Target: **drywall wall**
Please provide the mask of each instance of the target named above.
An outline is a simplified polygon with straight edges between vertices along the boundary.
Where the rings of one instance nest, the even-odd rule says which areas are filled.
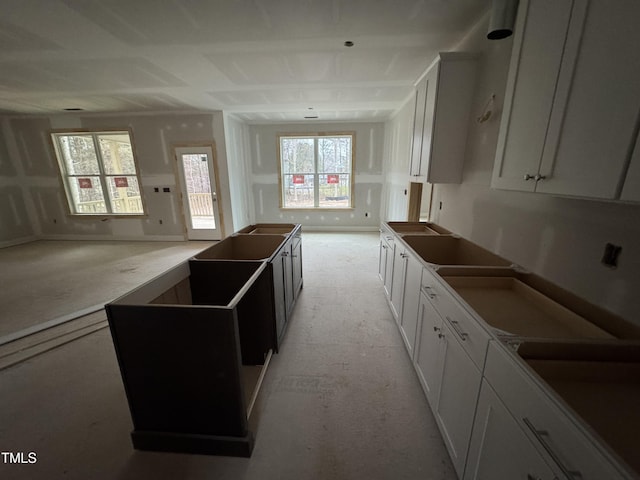
[[[28,212],[30,196],[28,188],[25,188],[23,167],[16,160],[16,156],[10,154],[9,143],[11,139],[9,133],[9,118],[0,118],[0,248],[29,241],[34,239],[35,232]]]
[[[471,122],[462,185],[435,185],[432,220],[542,276],[594,303],[620,315],[630,321],[640,324],[640,275],[640,205],[636,205],[565,198],[536,194],[494,190],[490,186],[500,120],[500,108],[503,102],[512,40],[490,41],[485,38],[487,23],[486,17],[457,48],[462,51],[476,51],[481,54],[479,82],[476,94],[474,112]],[[622,246],[618,269],[610,269],[600,263],[607,241]],[[490,121],[480,124],[475,121],[492,92],[496,94],[496,107]]]
[[[10,155],[24,172],[19,186],[27,190],[33,205],[30,221],[42,238],[67,238],[171,240],[184,240],[185,232],[173,151],[173,146],[196,145],[215,145],[220,189],[218,195],[223,213],[225,232],[233,231],[233,217],[230,198],[222,112],[208,113],[177,114],[59,115],[40,117],[15,117],[8,120],[7,138]],[[56,161],[49,138],[50,132],[59,129],[130,129],[139,169],[144,199],[148,215],[143,218],[77,217],[69,216],[65,195],[61,186]],[[17,180],[12,186],[18,186]]]
[[[251,164],[250,159],[250,148],[249,126],[229,115],[224,116],[227,159],[229,174],[229,183],[231,202],[231,207],[233,214],[233,232],[237,231],[250,224],[255,223],[255,214],[250,177]]]
[[[251,150],[251,178],[256,222],[280,222],[301,223],[306,229],[349,230],[378,230],[380,221],[381,196],[383,184],[382,163],[384,140],[384,123],[306,123],[302,124],[257,125],[250,126]],[[288,133],[343,132],[351,131],[355,133],[355,196],[353,209],[337,210],[296,210],[279,208],[280,193],[278,179],[277,133]]]

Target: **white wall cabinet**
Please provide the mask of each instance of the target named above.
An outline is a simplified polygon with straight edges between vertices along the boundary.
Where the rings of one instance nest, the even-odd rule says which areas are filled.
[[[619,199],[633,146],[636,141],[640,102],[640,57],[637,53],[637,46],[640,42],[640,31],[636,26],[640,13],[640,1],[624,0],[614,8],[605,0],[574,1],[568,0],[522,0],[520,4],[492,182],[494,188],[509,189],[561,195],[608,199]],[[634,197],[627,193],[627,199]]]
[[[557,477],[512,416],[486,380],[483,380],[479,398],[464,476],[464,480],[484,480],[507,479],[538,480],[553,480]]]
[[[424,127],[426,103],[426,96],[428,85],[428,80],[425,76],[416,86],[413,129],[410,164],[410,175],[413,177],[425,177],[424,171],[426,167],[426,162],[422,165],[422,147]]]
[[[461,183],[469,119],[475,86],[476,70],[476,60],[473,55],[461,52],[447,52],[440,54],[417,85],[410,173],[413,182],[446,183]]]

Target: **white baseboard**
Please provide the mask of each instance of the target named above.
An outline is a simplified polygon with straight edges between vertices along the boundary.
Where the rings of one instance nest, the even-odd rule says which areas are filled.
[[[16,239],[5,241],[0,242],[0,248],[4,248],[23,244],[28,243],[35,241],[39,239],[37,236],[31,236],[27,237],[23,237]]]
[[[186,241],[185,237],[181,235],[156,235],[134,236],[95,235],[75,235],[41,235],[36,239],[43,240],[70,240],[75,241],[77,240],[112,241]]]
[[[302,224],[302,230],[306,232],[371,232],[379,232],[380,227],[376,226],[309,226]]]

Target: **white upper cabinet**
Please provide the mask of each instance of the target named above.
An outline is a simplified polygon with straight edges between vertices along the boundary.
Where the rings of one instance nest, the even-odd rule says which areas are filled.
[[[614,7],[607,0],[523,0],[520,4],[492,183],[492,187],[562,195],[608,199],[619,199],[631,153],[636,140],[640,108],[640,55],[638,51],[640,32],[636,24],[640,14],[640,3],[636,0],[620,0]]]
[[[562,58],[564,41],[566,37],[571,11],[571,1],[563,0],[535,0],[520,2],[514,37],[514,41],[498,143],[492,186],[498,188],[531,191],[535,190],[535,183],[532,179],[538,172],[554,95],[556,82]]]
[[[475,86],[476,70],[476,59],[474,55],[460,52],[441,53],[417,85],[410,173],[414,181],[434,183],[457,183],[461,182],[469,120]]]
[[[413,177],[419,177],[424,175],[421,160],[423,136],[426,104],[425,103],[428,81],[425,76],[416,87],[415,101],[414,121],[411,152],[410,175]]]

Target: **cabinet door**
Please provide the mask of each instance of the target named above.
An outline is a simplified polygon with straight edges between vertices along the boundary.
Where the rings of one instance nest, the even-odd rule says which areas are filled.
[[[414,364],[424,391],[432,409],[435,410],[437,402],[442,374],[442,369],[441,364],[443,343],[441,340],[442,321],[440,316],[422,292],[420,298],[418,324],[418,341],[416,345],[416,351],[414,359]]]
[[[426,88],[423,139],[421,148],[422,168],[425,175],[429,170],[429,166],[431,162],[431,156],[434,137],[434,124],[436,120],[436,97],[438,90],[438,86],[439,74],[441,62],[436,62],[430,69],[423,80]]]
[[[284,265],[285,259],[280,255],[271,262],[272,268],[274,291],[275,315],[277,341],[278,347],[285,329],[287,318],[287,309],[285,289],[285,270]]]
[[[400,329],[406,347],[410,357],[413,359],[414,355],[420,300],[421,277],[423,267],[416,257],[407,252],[405,279],[402,307],[402,312],[400,318]]]
[[[507,479],[538,480],[550,480],[556,478],[552,470],[546,463],[486,380],[483,380],[464,474],[464,480],[484,480]]]
[[[425,118],[425,138],[423,142],[423,169],[428,183],[461,183],[467,143],[467,136],[476,83],[477,58],[472,54],[461,52],[442,52],[440,56],[440,62],[432,68],[427,76],[428,84]]]
[[[291,251],[291,245],[289,241],[283,248],[281,255],[283,265],[284,277],[283,275],[284,281],[285,303],[286,304],[287,318],[290,314],[294,303],[293,274]]]
[[[300,237],[296,237],[293,239],[292,256],[292,266],[293,286],[294,298],[297,298],[299,292],[302,287],[303,282],[302,267],[302,241]]]
[[[556,396],[549,391],[551,387],[540,382],[523,363],[510,348],[496,341],[492,341],[489,346],[484,372],[485,377],[519,425],[555,472],[565,472],[560,478],[590,480],[636,478],[623,473],[625,468],[614,461],[599,441],[579,426],[580,422],[574,412],[558,401]]]
[[[406,267],[408,255],[405,248],[397,245],[395,249],[393,263],[393,270],[390,301],[391,301],[391,310],[397,322],[399,322],[402,309],[402,304],[404,291]]]
[[[617,0],[614,7],[610,0],[592,0],[588,2],[577,2],[572,13],[570,28],[558,81],[551,120],[539,174],[545,177],[536,184],[536,192],[610,199],[616,198],[631,149],[635,142],[640,103],[640,30],[637,25],[640,18],[640,3],[636,0]]]
[[[625,180],[621,196],[621,200],[640,202],[640,134],[637,138]]]
[[[388,248],[382,234],[380,238],[379,251],[379,264],[378,273],[379,277],[384,284],[386,264],[386,256]]]
[[[569,0],[520,0],[512,53],[492,181],[492,187],[496,188],[529,191],[534,191],[535,185],[533,178],[538,172],[553,103],[557,80],[563,54],[563,49],[568,30],[573,1]]]
[[[480,388],[482,377],[481,373],[456,339],[453,332],[448,327],[447,322],[443,322],[442,327],[443,343],[441,367],[442,371],[441,381],[437,403],[434,413],[458,477],[462,479],[472,429],[476,405]]]
[[[385,267],[384,284],[384,288],[387,298],[391,299],[391,293],[393,278],[393,271],[395,251],[395,244],[392,236],[386,236],[384,240],[387,240],[386,245]]]
[[[410,175],[414,177],[423,175],[421,161],[422,163],[423,139],[423,131],[425,119],[425,101],[427,89],[427,80],[423,78],[419,83],[416,88],[414,118],[411,154]]]

